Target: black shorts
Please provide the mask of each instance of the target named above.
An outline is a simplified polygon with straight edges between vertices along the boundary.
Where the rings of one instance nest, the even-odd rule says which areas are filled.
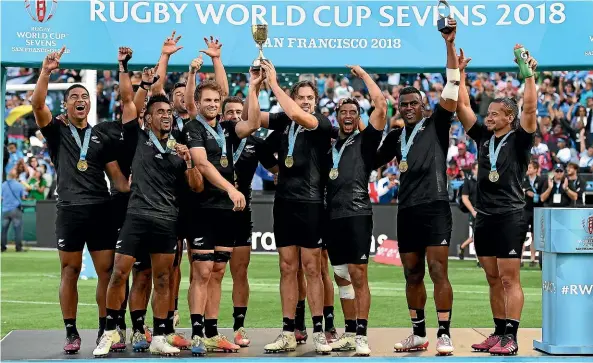
[[[134,264],[134,268],[137,272],[144,271],[148,269],[151,269],[151,260],[149,251],[145,248],[138,248],[136,251],[136,255],[134,256],[136,260]]]
[[[120,233],[119,232],[123,226],[127,214],[127,210],[130,194],[128,193],[119,193],[112,197],[111,202],[111,215],[113,219],[113,223],[116,233]]]
[[[398,211],[397,218],[397,236],[399,249],[399,253],[425,252],[427,247],[442,246],[449,246],[451,238],[452,226],[452,215],[449,203],[445,201],[438,201],[407,208]]]
[[[235,232],[236,225],[235,220],[237,217],[238,212],[235,212],[230,209],[196,209],[190,215],[192,222],[189,226],[187,233],[187,240],[190,245],[192,250],[213,250],[217,247],[234,247],[235,243]]]
[[[476,221],[474,240],[474,244],[477,256],[482,257],[513,258],[521,258],[522,248],[524,242],[528,227],[523,210],[519,210],[510,213],[488,216],[478,213]]]
[[[251,209],[246,209],[240,212],[236,212],[235,226],[233,227],[235,231],[235,247],[251,247],[252,243],[252,232],[253,228],[252,217],[252,213]]]
[[[63,206],[57,208],[56,225],[56,234],[58,250],[68,252],[78,252],[83,251],[86,242],[88,251],[114,250],[117,238],[117,231],[112,228],[112,219],[111,206],[110,202],[98,204],[80,205],[74,206]]]
[[[177,236],[179,240],[183,240],[188,238],[188,234],[191,227],[192,220],[190,217],[192,212],[186,207],[180,205],[177,223]]]
[[[325,213],[323,203],[316,203],[298,202],[279,199],[275,199],[273,208],[275,243],[277,248],[292,246],[297,246],[305,248],[321,248],[322,244],[324,213]]]
[[[149,216],[133,214],[127,214],[126,219],[118,237],[116,249],[116,253],[118,253],[136,257],[146,253],[151,254],[173,254],[177,253],[176,221],[168,220]]]
[[[328,255],[332,266],[347,264],[368,264],[372,240],[373,220],[372,215],[364,215],[362,216],[355,216],[329,220],[328,226],[328,230],[332,232],[327,234],[327,245]]]

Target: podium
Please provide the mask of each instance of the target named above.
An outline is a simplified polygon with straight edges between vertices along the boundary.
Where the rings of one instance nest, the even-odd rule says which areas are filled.
[[[533,242],[538,251],[543,254],[542,295],[542,341],[534,340],[534,348],[552,355],[593,355],[593,208],[535,208],[533,226],[534,235]]]

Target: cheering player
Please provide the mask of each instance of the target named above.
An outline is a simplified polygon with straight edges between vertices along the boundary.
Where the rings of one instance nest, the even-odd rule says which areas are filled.
[[[426,290],[424,285],[425,265],[425,256],[428,263],[429,273],[434,285],[434,297],[437,311],[438,325],[436,350],[439,355],[447,355],[452,353],[454,349],[450,337],[450,325],[453,294],[448,277],[448,253],[452,228],[452,217],[447,190],[446,157],[449,144],[449,134],[453,113],[457,106],[460,75],[457,56],[455,52],[456,20],[449,19],[452,31],[442,35],[445,41],[447,52],[447,83],[442,92],[440,101],[432,115],[427,118],[423,117],[424,110],[421,92],[411,86],[400,90],[399,111],[404,120],[405,126],[390,132],[386,137],[378,153],[378,164],[383,165],[397,157],[401,174],[398,199],[397,232],[398,240],[406,281],[406,295],[414,333],[404,340],[395,344],[394,351],[403,352],[427,349],[429,343],[426,335],[424,309],[426,302]]]
[[[293,351],[296,347],[295,330],[295,308],[297,304],[297,272],[299,265],[299,246],[307,282],[307,294],[313,321],[315,351],[324,354],[331,351],[323,330],[323,287],[320,268],[321,264],[322,225],[324,210],[324,196],[325,186],[329,171],[329,151],[332,130],[330,121],[323,115],[314,113],[318,95],[316,86],[308,81],[295,83],[288,96],[278,84],[276,70],[269,61],[263,61],[262,67],[271,88],[284,112],[275,114],[259,113],[259,103],[249,99],[243,113],[243,118],[252,119],[253,115],[260,115],[261,126],[284,134],[282,138],[279,153],[279,167],[278,182],[274,204],[274,232],[279,253],[281,278],[280,287],[283,317],[283,331],[276,340],[263,348],[267,352]]]
[[[520,64],[521,75],[525,80],[525,87],[523,109],[520,119],[518,107],[514,100],[507,98],[497,98],[490,104],[484,125],[476,124],[476,117],[470,106],[468,91],[462,78],[457,114],[467,133],[478,145],[479,161],[477,211],[475,230],[475,244],[476,253],[485,272],[490,288],[490,300],[496,331],[482,343],[472,345],[473,350],[489,352],[496,355],[515,355],[518,351],[517,332],[524,302],[524,297],[520,280],[520,264],[522,247],[528,227],[524,214],[525,194],[522,185],[522,180],[527,170],[530,157],[530,151],[537,128],[536,114],[537,104],[537,96],[534,75],[537,63],[521,45],[516,45],[514,50],[522,55],[515,60]],[[465,59],[463,52],[460,52],[460,63],[467,64],[470,59]]]
[[[192,221],[197,222],[188,233],[188,243],[191,249],[192,259],[192,274],[189,296],[192,326],[192,354],[202,355],[204,348],[209,351],[227,351],[236,352],[240,347],[218,332],[217,325],[220,303],[222,279],[235,244],[234,230],[228,226],[233,225],[237,217],[236,212],[245,209],[245,196],[234,187],[234,174],[233,151],[241,139],[247,137],[259,128],[257,121],[221,122],[217,120],[222,97],[226,96],[228,88],[226,74],[222,88],[217,82],[205,81],[195,88],[194,64],[200,58],[193,60],[187,85],[187,90],[195,90],[193,100],[190,93],[186,91],[186,106],[190,115],[197,114],[196,118],[188,123],[184,128],[194,163],[206,179],[203,193],[198,194],[192,193]],[[221,62],[218,57],[212,61]]]
[[[57,188],[58,197],[56,227],[57,243],[61,265],[60,302],[66,333],[65,352],[69,354],[79,352],[81,341],[76,325],[78,297],[77,283],[82,264],[82,253],[86,242],[98,276],[96,299],[99,310],[99,335],[105,330],[106,312],[106,293],[113,262],[116,238],[110,226],[111,222],[110,209],[110,197],[103,171],[106,171],[118,190],[124,192],[130,190],[127,181],[117,171],[116,155],[104,135],[94,131],[87,121],[91,105],[88,91],[84,86],[76,84],[67,89],[64,94],[66,114],[66,120],[62,121],[54,117],[45,103],[50,74],[59,67],[59,62],[66,48],[64,46],[59,52],[48,54],[44,59],[41,70],[31,101],[36,122],[47,142],[51,159],[55,166],[58,179]]]
[[[277,172],[277,161],[272,152],[262,138],[251,135],[247,138],[243,139],[234,150],[233,154],[235,169],[236,186],[240,192],[246,196],[246,206],[244,210],[237,213],[236,223],[234,227],[235,231],[235,247],[230,262],[230,269],[233,281],[232,298],[233,302],[234,334],[234,343],[242,347],[247,347],[250,343],[244,328],[244,322],[246,317],[249,294],[249,285],[247,271],[250,260],[251,244],[251,239],[253,224],[251,218],[251,186],[254,174],[259,162],[273,173]],[[243,100],[239,97],[228,97],[223,103],[222,108],[224,121],[240,122],[243,108]],[[251,86],[248,97],[257,97],[257,91]],[[252,89],[256,92],[251,93]]]
[[[367,325],[370,306],[370,293],[368,285],[367,269],[373,230],[372,208],[367,188],[370,174],[373,169],[375,156],[382,139],[382,132],[386,123],[386,100],[380,89],[366,72],[360,66],[349,66],[353,75],[363,80],[376,107],[370,117],[369,124],[362,132],[358,132],[361,108],[356,99],[342,99],[336,111],[338,117],[339,129],[338,139],[332,146],[332,168],[329,174],[326,197],[329,220],[327,239],[328,252],[343,303],[343,308],[346,325],[345,333],[335,342],[331,343],[332,350],[356,350],[357,355],[366,356],[370,355],[367,334]],[[356,304],[348,302],[356,297]]]
[[[176,227],[179,191],[183,189],[186,182],[192,190],[200,191],[203,187],[201,175],[191,164],[191,159],[187,147],[177,143],[169,136],[172,124],[172,109],[166,96],[153,95],[148,102],[145,117],[145,130],[141,129],[138,121],[136,108],[133,101],[132,86],[127,70],[127,63],[131,58],[132,50],[122,47],[119,51],[120,75],[120,86],[122,101],[125,144],[137,147],[132,164],[133,181],[127,216],[117,241],[115,262],[108,292],[106,329],[97,347],[93,352],[94,357],[102,357],[108,355],[111,345],[117,338],[115,317],[123,299],[125,283],[134,264],[139,250],[147,250],[150,255],[152,269],[155,283],[153,296],[154,334],[149,350],[152,354],[167,355],[179,355],[179,349],[170,345],[165,336],[173,333],[173,320],[166,318],[170,299],[169,280],[177,248]]]

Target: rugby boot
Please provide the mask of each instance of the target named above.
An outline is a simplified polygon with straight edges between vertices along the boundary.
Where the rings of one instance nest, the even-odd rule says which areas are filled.
[[[474,344],[471,346],[474,351],[479,352],[489,352],[490,349],[499,343],[502,337],[503,336],[492,334],[482,342],[480,343]]]
[[[505,334],[507,335],[502,336],[501,340],[493,347],[488,352],[492,355],[506,356],[515,355],[518,353],[518,345],[513,336],[509,334]]]
[[[115,330],[108,331],[106,330],[101,337],[98,345],[93,351],[93,356],[96,358],[107,357],[114,342],[119,341],[120,337],[119,333]]]
[[[301,330],[295,329],[295,337],[297,344],[305,344],[308,338],[308,334],[306,328],[305,330]]]
[[[348,351],[355,350],[356,346],[356,342],[355,340],[356,334],[354,333],[346,332],[335,341],[329,344],[333,351]]]
[[[208,338],[203,338],[204,344],[207,351],[212,352],[238,352],[241,347],[231,342],[223,335],[219,333],[218,335]]]
[[[355,338],[356,347],[356,351],[355,355],[358,356],[370,356],[371,351],[369,346],[368,343],[368,336],[358,335]]]
[[[119,340],[114,341],[112,345],[110,350],[113,352],[121,352],[125,351],[126,347],[126,330],[121,330],[118,326],[117,330],[116,330],[119,336]]]
[[[338,335],[336,330],[335,327],[330,330],[331,331],[326,331],[325,334],[326,339],[328,343],[330,343],[334,342],[338,339]]]
[[[328,344],[326,338],[325,333],[321,332],[316,332],[318,333],[313,333],[313,339],[315,351],[319,354],[330,354],[332,350],[331,346]]]
[[[248,347],[250,343],[250,340],[247,335],[246,331],[244,327],[240,327],[237,331],[234,332],[234,343],[239,346],[242,347]]]
[[[275,341],[271,343],[264,346],[264,351],[267,353],[274,353],[291,351],[295,350],[297,346],[297,342],[295,337],[295,333],[291,332],[283,331],[275,340]]]
[[[152,331],[147,327],[149,326],[145,325],[143,326],[145,333],[146,341],[150,344],[152,341]]]
[[[203,340],[204,339],[197,335],[192,336],[191,352],[193,356],[202,356],[206,355],[206,349]]]
[[[167,341],[165,336],[160,335],[158,336],[154,336],[150,345],[149,349],[150,353],[154,355],[169,356],[177,356],[181,353],[179,349],[170,345]]]
[[[403,352],[422,351],[426,350],[429,344],[428,338],[418,336],[413,334],[408,337],[400,342],[396,343],[394,346],[394,352]]]
[[[438,337],[436,346],[437,354],[440,355],[450,355],[453,353],[454,349],[451,338],[446,334],[444,334],[439,337]]]
[[[140,332],[141,331],[135,330],[137,331],[134,331],[131,337],[131,341],[132,347],[134,352],[144,352],[149,349],[150,343],[147,342],[145,334]]]
[[[166,336],[167,343],[182,350],[186,350],[190,348],[191,344],[191,342],[181,333],[174,332],[167,335]]]
[[[66,342],[65,340],[63,351],[64,349],[65,354],[77,354],[80,349],[81,343],[81,339],[79,335],[75,334],[72,335],[68,336],[67,335]]]

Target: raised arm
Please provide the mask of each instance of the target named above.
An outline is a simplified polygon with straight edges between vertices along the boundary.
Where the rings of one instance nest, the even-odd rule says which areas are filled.
[[[146,104],[146,101],[150,87],[154,85],[161,77],[157,74],[159,66],[158,62],[155,67],[151,68],[145,67],[142,73],[142,80],[140,86],[137,90],[134,95],[134,104],[136,107],[137,115],[139,118]]]
[[[215,76],[215,81],[222,89],[221,99],[224,100],[229,94],[229,86],[226,71],[223,64],[221,60],[221,51],[222,43],[219,43],[219,40],[214,38],[213,36],[210,36],[210,40],[204,38],[207,48],[208,49],[200,50],[200,52],[206,54],[211,58],[213,65]],[[223,111],[220,109],[219,113]]]
[[[381,90],[367,72],[359,66],[346,66],[351,69],[351,73],[355,76],[362,79],[369,92],[371,98],[374,104],[375,108],[370,116],[369,123],[377,130],[384,130],[387,121],[386,117],[387,109],[387,101]],[[359,120],[359,129],[362,122],[361,120]]]
[[[242,120],[247,121],[250,119],[249,110],[251,102],[248,97],[244,100],[244,105],[241,117]],[[269,113],[267,112],[260,112],[259,115],[259,119],[260,127],[268,128],[269,126]],[[267,77],[265,73],[262,68],[261,72]],[[259,88],[257,91],[257,96],[259,96]],[[250,72],[251,74],[251,69]],[[259,108],[259,103],[258,106]]]
[[[258,129],[261,124],[261,113],[258,98],[258,93],[263,81],[265,78],[265,72],[261,71],[255,71],[250,68],[250,84],[247,98],[251,107],[248,111],[249,119],[247,120],[242,120],[236,123],[235,128],[236,135],[240,138],[246,138]]]
[[[36,122],[39,128],[43,128],[49,124],[52,119],[52,114],[45,102],[48,93],[49,77],[53,71],[59,68],[59,64],[61,57],[65,51],[65,47],[64,45],[60,51],[48,54],[43,61],[41,71],[35,88],[31,100],[32,108]]]
[[[439,102],[440,106],[450,112],[455,112],[457,108],[457,103],[460,84],[460,74],[457,56],[455,46],[456,28],[457,22],[453,19],[448,19],[450,27],[454,29],[448,34],[441,33],[445,41],[447,52],[447,67],[446,72],[447,82],[442,92],[440,101]]]
[[[176,33],[177,32],[173,31],[170,37],[167,38],[163,44],[161,52],[161,56],[158,65],[159,65],[158,69],[159,81],[152,86],[152,91],[157,94],[165,94],[164,87],[167,77],[166,78],[168,63],[171,56],[178,51],[184,47],[178,46],[176,45],[181,38],[181,36],[175,37]]]
[[[457,112],[457,116],[466,131],[470,130],[474,125],[477,120],[477,117],[473,111],[470,104],[469,90],[467,89],[466,82],[466,74],[465,70],[468,64],[471,60],[471,58],[465,58],[463,49],[460,49],[460,53],[458,60],[460,75],[459,94],[456,112]]]
[[[537,108],[537,94],[534,74],[537,67],[537,61],[529,54],[529,50],[524,52],[527,57],[524,61],[531,72],[527,71],[525,75],[522,69],[521,73],[525,79],[525,86],[523,102],[523,109],[521,113],[520,124],[525,131],[529,133],[534,133],[537,129],[537,118],[536,114]],[[514,49],[518,49],[524,47],[518,43]]]
[[[314,115],[301,109],[295,101],[282,90],[278,83],[276,71],[272,63],[268,60],[263,60],[260,67],[265,71],[267,80],[271,89],[278,101],[278,102],[288,117],[292,120],[306,129],[313,130],[318,127],[318,120]],[[264,116],[262,119],[262,126],[267,128],[267,126],[269,119]]]
[[[122,111],[122,123],[126,123],[138,118],[138,114],[136,106],[134,102],[134,94],[132,85],[128,70],[128,63],[131,58],[133,53],[131,48],[125,47],[120,47],[118,53],[119,75],[120,92],[121,96]]]
[[[188,78],[186,84],[186,91],[184,97],[185,105],[190,119],[194,119],[198,113],[197,107],[194,98],[194,94],[196,87],[196,74],[200,69],[203,63],[202,54],[197,58],[193,59],[190,65]]]

